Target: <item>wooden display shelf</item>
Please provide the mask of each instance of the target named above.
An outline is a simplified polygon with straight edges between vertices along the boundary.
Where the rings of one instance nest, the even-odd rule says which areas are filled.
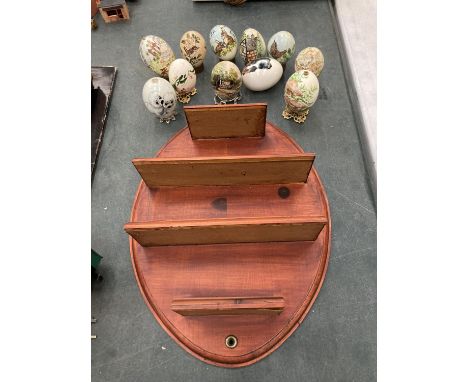
[[[285,304],[283,297],[202,297],[200,298],[184,298],[174,299],[171,304],[171,309],[175,312],[183,316],[198,316],[221,315],[241,315],[245,314],[262,315],[275,315],[279,314],[283,311]]]
[[[184,349],[205,362],[224,367],[243,367],[258,361],[278,348],[296,329],[309,311],[322,285],[328,262],[330,247],[330,216],[326,195],[313,164],[315,155],[305,152],[285,133],[265,120],[266,104],[185,107],[188,126],[177,133],[159,152],[155,158],[137,159],[133,161],[142,178],[135,197],[130,222],[124,228],[130,235],[130,253],[137,281],[145,301],[162,327]]]

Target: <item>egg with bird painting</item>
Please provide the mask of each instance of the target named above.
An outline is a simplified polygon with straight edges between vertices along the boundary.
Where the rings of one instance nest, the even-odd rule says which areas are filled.
[[[253,91],[261,91],[266,90],[272,87],[281,79],[283,72],[283,67],[278,61],[272,58],[260,58],[246,65],[242,72],[242,79],[244,86]]]
[[[269,56],[275,59],[283,65],[291,58],[295,51],[295,40],[293,36],[290,32],[286,31],[279,31],[272,36],[269,41],[267,47]]]
[[[309,112],[309,108],[315,103],[318,97],[319,89],[319,81],[313,72],[309,70],[300,70],[293,73],[288,80],[285,86],[284,94],[285,108],[282,115],[286,119],[293,118],[296,123],[304,123]]]
[[[172,49],[167,42],[158,36],[148,35],[141,39],[139,48],[140,56],[143,62],[158,75],[164,78],[168,78],[170,64],[175,60],[175,55]]]
[[[183,59],[177,59],[170,64],[169,73],[169,81],[176,91],[178,100],[183,103],[188,103],[193,95],[197,92],[195,87],[196,83],[196,76],[195,71],[192,65],[187,60]]]
[[[180,50],[182,55],[194,68],[197,73],[202,72],[207,49],[205,40],[199,32],[195,31],[188,31],[183,34],[180,40]]]

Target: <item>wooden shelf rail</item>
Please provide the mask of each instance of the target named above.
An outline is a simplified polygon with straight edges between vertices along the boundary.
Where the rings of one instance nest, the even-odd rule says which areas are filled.
[[[200,298],[182,298],[173,300],[171,306],[171,310],[183,316],[197,316],[220,315],[245,315],[249,314],[270,315],[277,315],[281,313],[285,306],[285,301],[283,297],[204,297]]]
[[[202,220],[143,222],[127,223],[124,227],[125,231],[133,237],[138,243],[144,247],[172,245],[213,244],[238,243],[274,242],[297,241],[314,241],[327,223],[326,217],[266,217],[261,218],[222,218]]]
[[[162,186],[185,186],[208,185],[275,184],[306,183],[316,155],[311,153],[293,154],[276,156],[266,155],[235,156],[217,157],[171,158],[158,158],[136,159],[132,161],[135,167],[148,187],[155,188]]]

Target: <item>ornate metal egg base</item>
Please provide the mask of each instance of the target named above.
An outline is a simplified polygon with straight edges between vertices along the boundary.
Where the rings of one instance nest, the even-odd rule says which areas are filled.
[[[191,92],[187,93],[177,93],[177,97],[178,101],[185,104],[190,102],[191,98],[192,95],[193,97],[196,93],[197,95],[197,90],[195,87]]]
[[[282,115],[284,118],[289,120],[289,119],[293,118],[294,121],[298,123],[304,123],[306,119],[309,112],[309,109],[304,110],[306,111],[300,112],[293,112],[285,108],[285,109],[282,113]]]

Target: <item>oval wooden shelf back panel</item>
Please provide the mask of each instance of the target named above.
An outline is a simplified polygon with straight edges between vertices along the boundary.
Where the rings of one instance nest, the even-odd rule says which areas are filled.
[[[194,356],[207,363],[224,367],[242,367],[256,362],[270,354],[288,338],[305,318],[319,292],[325,276],[330,250],[331,224],[327,198],[316,170],[312,167],[306,183],[214,186],[167,187],[149,188],[142,180],[136,194],[130,222],[181,221],[202,219],[275,218],[319,216],[327,220],[316,241],[298,241],[160,246],[145,248],[130,236],[130,253],[137,281],[145,301],[159,323],[177,343]],[[304,153],[302,149],[284,132],[267,121],[265,137],[261,138],[243,138],[192,140],[189,129],[181,129],[155,156],[162,158],[238,156],[247,155],[283,155]],[[224,306],[205,308],[215,300]],[[241,309],[248,313],[239,314]]]

